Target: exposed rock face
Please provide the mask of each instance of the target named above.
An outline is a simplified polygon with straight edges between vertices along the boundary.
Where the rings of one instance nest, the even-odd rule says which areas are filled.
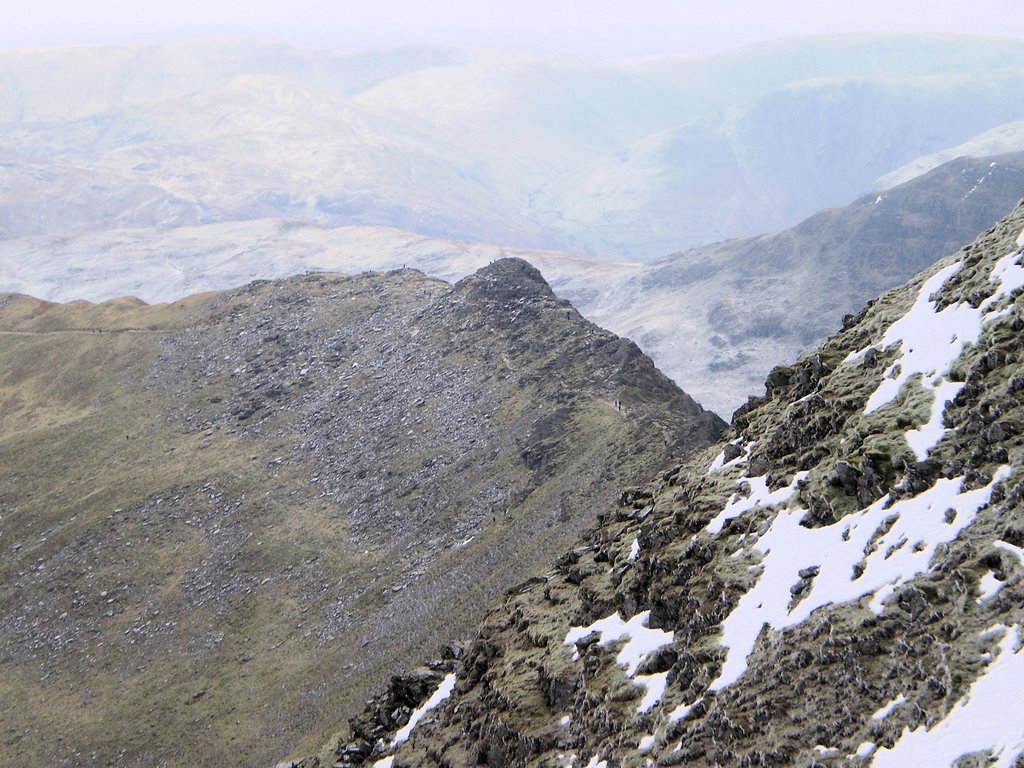
[[[486,606],[514,585],[536,576],[616,499],[621,486],[716,440],[725,425],[678,390],[635,346],[585,321],[523,261],[499,261],[453,286],[410,270],[351,277],[312,275],[149,307],[131,300],[58,306],[14,295],[0,297],[0,663],[0,719],[4,724],[0,763],[12,765],[265,765],[325,741],[340,718],[356,712],[381,679],[412,667],[424,648],[470,637]],[[395,689],[388,725],[399,725],[433,681],[414,675]]]
[[[728,441],[659,476],[648,488],[632,488],[602,514],[598,527],[542,581],[525,587],[490,613],[462,659],[452,664],[455,687],[396,748],[383,738],[362,763],[402,766],[812,766],[979,765],[1020,766],[1024,760],[1024,718],[1013,702],[1024,682],[1024,494],[1021,483],[1024,454],[1024,343],[1024,209],[1023,205],[979,240],[868,306],[822,347],[768,376],[766,397],[753,399],[736,414]],[[343,765],[361,764],[343,749],[359,738],[342,743]]]

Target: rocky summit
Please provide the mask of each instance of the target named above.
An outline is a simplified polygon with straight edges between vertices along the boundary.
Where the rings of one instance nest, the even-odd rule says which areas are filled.
[[[7,766],[265,766],[321,745],[392,673],[412,670],[429,649],[446,645],[453,660],[491,603],[521,582],[537,576],[617,499],[620,489],[716,440],[725,426],[662,376],[636,346],[587,322],[524,261],[500,260],[454,285],[408,270],[356,276],[310,275],[150,306],[132,299],[54,304],[14,294],[0,295],[0,764]],[[422,682],[406,688],[410,701],[427,694]]]
[[[1024,204],[978,240],[846,319],[842,331],[795,363],[771,371],[764,394],[740,409],[724,442],[621,494],[618,504],[604,508],[597,526],[544,577],[516,592],[489,613],[460,658],[439,659],[413,676],[395,678],[321,757],[302,760],[302,766],[525,766],[606,768],[618,766],[995,766],[1024,766],[1024,720],[1018,700],[1024,683],[1024,291]]]

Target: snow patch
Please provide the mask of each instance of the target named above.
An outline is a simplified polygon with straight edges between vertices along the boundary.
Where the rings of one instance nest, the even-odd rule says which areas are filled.
[[[629,638],[617,656],[617,662],[626,667],[628,676],[632,677],[649,653],[673,642],[674,634],[666,631],[647,627],[650,611],[644,611],[625,621],[617,614],[613,614],[586,627],[575,627],[570,629],[564,641],[564,645],[573,645],[579,640],[594,632],[600,633],[599,645],[607,645],[624,637]]]
[[[1024,549],[1000,540],[996,540],[995,546],[1017,556],[1022,566],[1024,566]]]
[[[449,697],[455,687],[456,677],[454,673],[448,673],[439,686],[425,703],[414,711],[406,725],[401,728],[395,735],[391,743],[392,748],[407,740],[413,729],[425,714],[437,706]]]
[[[711,685],[709,690],[719,690],[732,684],[746,671],[747,659],[764,624],[778,630],[798,624],[822,606],[849,602],[872,594],[870,609],[880,614],[886,597],[927,569],[938,545],[951,541],[973,521],[978,511],[989,503],[994,487],[1010,475],[1009,467],[1001,467],[987,486],[965,491],[959,479],[940,478],[935,485],[915,497],[900,500],[890,505],[886,496],[865,509],[849,515],[827,527],[807,528],[799,524],[807,510],[798,508],[780,510],[766,532],[750,548],[762,552],[759,578],[723,623],[721,644],[729,649],[719,677]],[[816,565],[819,569],[800,601],[790,610],[791,588],[800,579],[799,571]],[[956,513],[950,522],[946,513],[951,508]]]
[[[988,666],[984,674],[973,683],[967,695],[958,702],[944,719],[929,729],[919,728],[913,731],[905,728],[900,738],[891,749],[881,748],[876,752],[872,765],[876,768],[901,768],[905,766],[929,766],[950,765],[961,756],[977,752],[990,752],[995,760],[990,768],[1011,768],[1024,751],[1024,713],[1020,706],[1020,691],[1024,689],[1024,653],[1020,648],[1020,627],[1010,629],[998,624],[982,634],[1003,631],[996,658]]]
[[[718,472],[724,466],[724,450],[718,453],[712,462],[707,472],[708,475]]]
[[[963,263],[957,262],[940,270],[923,284],[913,306],[886,330],[881,343],[882,347],[900,346],[899,355],[883,374],[883,379],[867,401],[864,413],[869,414],[894,401],[906,383],[914,377],[921,376],[921,385],[932,392],[932,403],[928,420],[923,425],[906,433],[907,440],[919,460],[924,460],[929,452],[944,436],[943,414],[946,402],[954,398],[964,385],[945,378],[951,366],[961,355],[966,345],[976,344],[986,324],[1005,314],[991,311],[994,305],[1017,288],[1024,287],[1024,269],[1014,262],[1021,252],[1014,251],[998,260],[989,278],[997,284],[994,294],[976,309],[965,302],[950,305],[940,310],[930,297],[961,269]],[[862,357],[869,347],[847,355],[847,363]],[[1024,247],[1023,234],[1018,239],[1018,247]]]
[[[713,461],[707,473],[708,475],[716,473],[723,469],[739,465],[747,461],[755,443],[751,443],[746,446],[745,451],[728,462],[725,462],[725,454],[724,450],[719,452]],[[745,438],[741,436],[730,442],[729,445],[738,446],[743,442]]]
[[[588,763],[585,768],[607,768],[607,761],[603,760],[598,761],[598,755],[594,755]]]
[[[981,305],[980,309],[984,312],[990,311],[990,307],[1005,296],[1009,295],[1014,291],[1024,286],[1024,268],[1016,264],[1017,257],[1021,255],[1021,251],[1013,251],[999,260],[994,267],[991,274],[991,279],[998,281],[997,291]],[[1018,248],[1024,248],[1024,243],[1020,242],[1024,237],[1024,232],[1017,240]]]
[[[997,579],[992,571],[988,571],[981,579],[979,585],[980,595],[976,602],[979,604],[995,596],[1000,590],[1004,586],[1004,582]]]
[[[599,644],[603,646],[625,638],[629,638],[616,657],[617,663],[625,667],[627,676],[645,688],[645,694],[638,708],[638,712],[646,712],[661,700],[667,683],[667,673],[637,676],[636,672],[649,654],[673,642],[674,633],[647,627],[650,611],[644,611],[625,621],[616,613],[585,627],[572,627],[566,636],[563,644],[571,645],[594,632],[600,633]],[[574,660],[579,658],[578,650],[574,650]]]
[[[394,756],[389,756],[374,763],[373,768],[392,768],[394,759]]]
[[[869,757],[875,751],[875,743],[866,741],[861,743],[855,753],[858,757]]]
[[[640,739],[638,746],[638,750],[643,753],[649,752],[653,747],[655,743],[655,737],[652,735],[647,735]]]
[[[648,711],[661,700],[664,694],[667,684],[668,672],[662,672],[649,675],[640,675],[633,678],[634,682],[645,687],[645,693],[637,709],[637,713],[641,714]]]
[[[720,533],[726,522],[741,515],[758,506],[764,508],[783,504],[789,500],[797,489],[799,483],[806,478],[808,472],[804,471],[796,474],[789,485],[774,491],[768,489],[766,475],[762,476],[742,478],[738,483],[746,483],[750,490],[748,496],[743,496],[739,493],[735,493],[723,509],[705,528],[706,532],[713,534]]]
[[[627,561],[635,561],[639,554],[640,550],[640,546],[638,538],[634,538],[634,539],[631,545],[630,552],[629,556],[627,557]]]
[[[694,703],[689,705],[682,704],[676,707],[669,715],[670,722],[677,722],[685,717],[703,698]]]
[[[872,715],[872,720],[878,721],[883,720],[893,711],[898,707],[907,701],[907,700],[904,694],[900,694],[899,696],[888,703],[881,708]]]
[[[960,200],[965,200],[978,189],[985,179],[991,176],[992,171],[988,171],[985,175],[978,179],[974,185]],[[991,164],[989,167],[992,168]]]

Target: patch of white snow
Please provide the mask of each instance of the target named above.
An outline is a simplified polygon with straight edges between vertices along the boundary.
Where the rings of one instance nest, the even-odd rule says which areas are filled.
[[[705,531],[712,534],[720,533],[726,522],[758,506],[764,508],[781,505],[788,501],[797,489],[798,483],[804,479],[809,474],[805,471],[796,474],[789,485],[774,491],[769,490],[767,484],[767,476],[748,477],[740,480],[747,484],[750,490],[749,494],[743,497],[740,493],[735,493],[719,514],[706,525]]]
[[[829,527],[807,528],[799,524],[806,511],[800,508],[780,510],[767,530],[751,548],[761,552],[760,577],[723,623],[721,644],[729,650],[719,677],[709,687],[717,691],[734,683],[746,669],[746,660],[765,624],[777,630],[801,623],[821,606],[842,603],[873,595],[869,608],[881,614],[884,600],[902,585],[927,569],[937,546],[952,540],[975,519],[976,513],[988,503],[995,485],[1010,475],[1010,468],[1002,467],[987,486],[965,491],[959,479],[940,478],[935,485],[913,498],[902,499],[888,506],[889,497],[883,497],[867,508],[847,516]],[[791,588],[798,580],[800,570],[818,565],[819,569],[801,601],[790,610]],[[951,523],[946,521],[949,508],[956,512]],[[903,540],[914,542],[914,546],[895,546]],[[855,565],[863,569],[855,578]]]
[[[625,621],[615,613],[588,626],[571,628],[564,641],[564,645],[573,645],[579,640],[594,632],[600,632],[600,645],[612,643],[624,637],[629,639],[616,657],[618,663],[626,667],[627,675],[632,677],[648,654],[666,645],[670,645],[675,637],[673,633],[647,627],[650,611],[644,611]]]
[[[719,452],[713,460],[711,465],[708,470],[707,474],[712,474],[720,470],[724,464],[724,450]]]
[[[952,304],[940,310],[930,298],[963,266],[960,262],[948,265],[923,283],[913,306],[887,329],[881,343],[882,347],[900,346],[900,354],[883,374],[883,379],[867,401],[864,412],[869,414],[894,401],[908,380],[920,375],[922,386],[931,391],[933,399],[928,420],[918,428],[907,433],[907,439],[919,460],[924,460],[929,452],[942,438],[946,431],[942,419],[946,402],[954,398],[964,383],[947,381],[945,377],[953,363],[959,358],[967,344],[975,344],[987,323],[1001,316],[1004,312],[992,312],[992,308],[999,300],[1024,284],[1024,269],[1015,263],[1020,251],[1013,251],[998,261],[989,278],[998,284],[994,294],[977,308],[965,303]],[[848,355],[847,362],[856,360],[867,351],[868,347]],[[1023,232],[1017,246],[1024,247]]]
[[[637,670],[649,654],[673,642],[674,633],[647,627],[650,611],[643,611],[625,622],[618,614],[613,614],[586,627],[572,627],[564,639],[564,645],[573,645],[579,640],[594,632],[600,633],[599,645],[604,645],[628,638],[616,658],[617,663],[625,667],[627,675],[637,684],[645,687],[645,693],[638,707],[638,713],[646,712],[661,700],[667,684],[667,673],[636,676]],[[578,651],[574,650],[574,659],[578,659]]]
[[[689,705],[682,704],[676,707],[669,715],[670,722],[677,722],[685,717],[702,699],[694,703]]]
[[[888,703],[881,708],[872,715],[872,720],[879,721],[885,719],[895,709],[907,701],[905,695],[901,694],[899,696]]]
[[[413,712],[408,722],[396,734],[390,745],[395,746],[407,740],[413,729],[425,714],[437,706],[449,697],[455,686],[456,678],[455,673],[448,673],[437,688],[427,701]]]
[[[992,571],[988,571],[982,578],[979,583],[980,595],[976,602],[979,604],[991,598],[997,594],[1004,585],[1004,582],[997,579]]]
[[[868,757],[875,751],[875,743],[866,741],[860,744],[855,754],[860,757]]]
[[[1000,540],[996,540],[995,546],[1016,555],[1019,559],[1022,566],[1024,566],[1024,549]]]
[[[662,699],[667,685],[668,672],[663,672],[647,675],[638,675],[633,678],[634,682],[645,687],[645,693],[637,709],[638,714],[644,713],[648,711]]]
[[[747,461],[755,443],[749,443],[743,452],[728,462],[725,462],[725,454],[724,449],[716,456],[708,470],[707,474],[713,474],[720,471],[725,468],[736,466]],[[744,437],[741,436],[730,442],[729,445],[738,446],[743,443]]]
[[[638,538],[634,538],[633,542],[632,542],[629,556],[627,557],[627,561],[635,561],[640,551],[640,546]]]
[[[881,748],[876,752],[872,765],[876,768],[902,768],[906,766],[948,766],[965,754],[990,751],[995,761],[990,768],[1011,768],[1024,751],[1024,711],[1020,706],[1020,691],[1024,689],[1024,654],[1020,647],[1020,631],[1015,625],[1011,630],[1000,625],[991,629],[1004,631],[996,658],[943,720],[929,729],[919,728],[913,731],[905,728],[900,738],[891,749]]]

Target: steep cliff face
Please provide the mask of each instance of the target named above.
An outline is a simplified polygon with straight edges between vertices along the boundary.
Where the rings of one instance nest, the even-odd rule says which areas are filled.
[[[340,765],[417,766],[926,766],[1024,765],[1024,716],[1015,702],[1024,681],[1024,435],[1024,210],[1023,205],[977,241],[847,319],[842,332],[791,366],[773,370],[765,393],[736,414],[728,440],[623,496],[581,545],[564,556],[545,578],[510,596],[490,613],[461,659],[442,660],[421,674],[422,696],[409,696],[401,678],[353,726],[331,757]],[[415,727],[397,735],[382,722],[391,716],[399,726],[412,713]]]
[[[326,740],[340,716],[355,712],[386,673],[411,665],[423,648],[465,638],[497,595],[542,570],[618,495],[618,487],[715,440],[725,426],[662,376],[636,346],[588,323],[523,261],[498,261],[454,286],[410,270],[351,277],[312,275],[149,307],[135,300],[57,305],[13,295],[0,296],[0,716],[0,765],[265,765]]]

